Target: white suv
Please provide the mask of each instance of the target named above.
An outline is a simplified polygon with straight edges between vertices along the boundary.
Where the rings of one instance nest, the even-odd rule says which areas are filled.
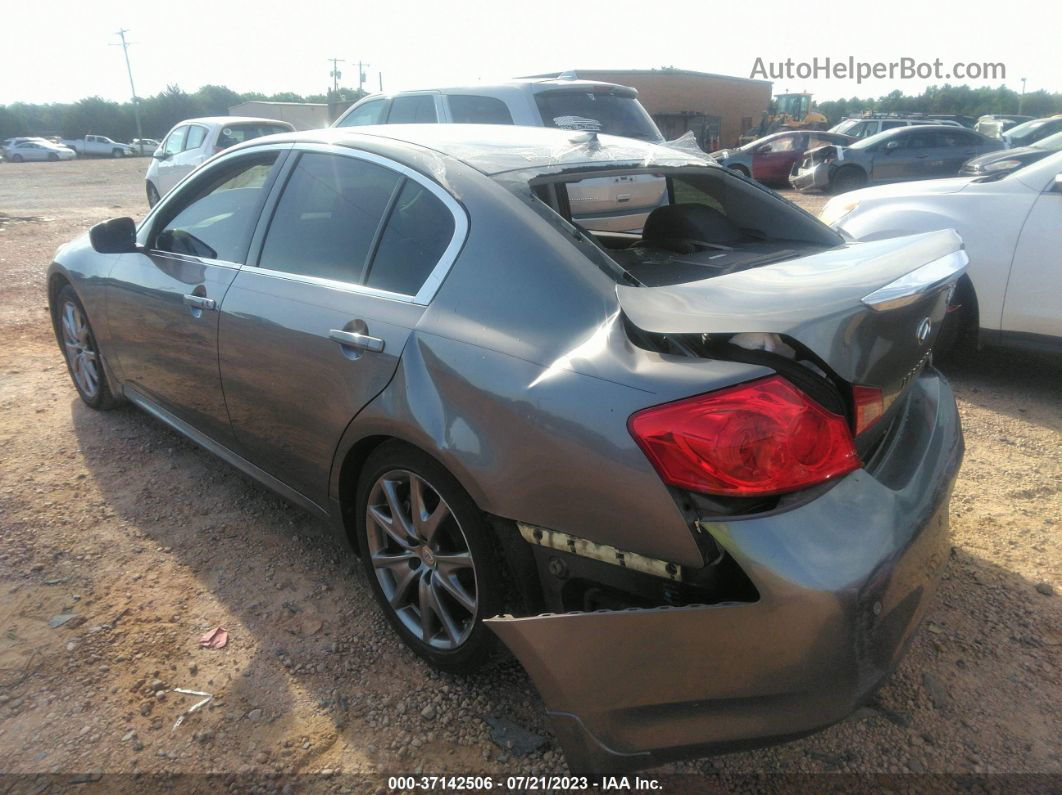
[[[217,153],[236,144],[262,136],[293,131],[294,127],[287,122],[260,118],[223,116],[191,119],[183,121],[174,126],[154,153],[146,175],[146,189],[149,206],[153,206],[175,185],[200,164]]]
[[[411,123],[444,123],[499,124],[562,128],[583,132],[598,132],[658,143],[664,143],[663,136],[638,99],[636,89],[609,83],[565,78],[526,78],[495,84],[401,92],[389,95],[375,94],[360,100],[336,120],[332,127]],[[665,180],[651,175],[589,178],[567,190],[574,221],[593,231],[627,232],[640,230],[650,211],[667,201]]]
[[[886,130],[905,126],[930,124],[963,127],[957,121],[927,118],[923,119],[893,118],[862,118],[856,117],[845,119],[830,129],[829,132],[845,134],[857,138],[866,138]]]

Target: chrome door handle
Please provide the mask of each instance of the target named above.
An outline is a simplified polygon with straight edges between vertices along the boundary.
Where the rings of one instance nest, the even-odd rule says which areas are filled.
[[[214,299],[204,297],[192,294],[185,294],[183,297],[183,303],[187,306],[198,309],[205,310],[216,310],[216,303]]]
[[[333,329],[329,331],[329,338],[344,346],[356,348],[372,352],[383,352],[385,345],[385,340],[356,332],[350,332],[342,330]]]

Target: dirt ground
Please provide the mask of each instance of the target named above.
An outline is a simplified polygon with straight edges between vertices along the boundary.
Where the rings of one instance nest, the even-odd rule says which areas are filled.
[[[96,414],[77,400],[50,328],[42,275],[56,247],[106,217],[144,214],[143,160],[0,164],[0,743],[0,772],[47,785],[47,774],[78,774],[90,782],[100,773],[258,775],[265,789],[298,789],[308,773],[319,788],[342,787],[396,773],[563,772],[563,759],[542,716],[540,700],[520,667],[509,661],[468,679],[436,674],[403,647],[382,619],[353,555],[332,541],[326,527],[135,409]],[[1061,776],[1062,546],[1062,359],[986,351],[945,369],[958,394],[968,451],[952,503],[954,551],[937,600],[909,655],[873,704],[836,727],[788,745],[677,764],[652,771],[708,774],[731,786],[762,773],[1034,773]],[[489,716],[502,716],[546,739],[542,750],[517,758],[490,739]],[[229,645],[219,651],[198,648],[198,637],[219,624],[229,631]],[[173,692],[174,687],[210,693],[214,700],[173,729],[176,718],[200,698]],[[56,628],[53,616],[75,616]]]

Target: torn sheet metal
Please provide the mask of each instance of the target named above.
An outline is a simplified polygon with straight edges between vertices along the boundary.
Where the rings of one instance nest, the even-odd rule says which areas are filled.
[[[791,739],[841,720],[870,695],[897,664],[925,613],[948,557],[948,499],[963,455],[959,418],[945,380],[931,374],[920,377],[906,408],[915,434],[893,452],[892,462],[905,478],[884,483],[868,471],[843,480],[816,500],[781,514],[712,523],[711,534],[755,584],[760,601],[491,618],[485,622],[520,661],[541,695],[571,769],[580,773],[609,773]]]

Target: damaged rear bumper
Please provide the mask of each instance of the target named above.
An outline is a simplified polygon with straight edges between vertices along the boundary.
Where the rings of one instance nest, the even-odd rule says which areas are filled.
[[[924,613],[948,555],[948,498],[964,452],[955,400],[945,379],[930,369],[910,389],[903,412],[867,468],[851,474],[816,499],[784,513],[703,525],[749,576],[761,595],[757,602],[495,618],[487,622],[524,665],[542,695],[555,732],[574,771],[600,773],[651,766],[663,761],[773,743],[810,733],[844,718],[879,686],[900,659]]]

